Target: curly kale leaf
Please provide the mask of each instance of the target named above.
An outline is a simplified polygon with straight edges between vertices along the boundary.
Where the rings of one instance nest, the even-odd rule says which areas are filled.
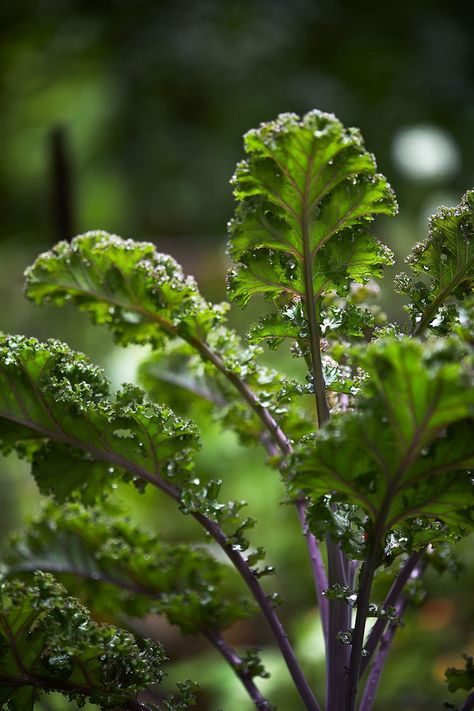
[[[415,335],[421,334],[427,328],[443,333],[449,332],[457,318],[456,306],[472,294],[474,287],[474,191],[470,190],[463,197],[459,205],[453,208],[443,207],[430,218],[428,238],[415,246],[407,260],[413,275],[399,274],[396,280],[397,291],[410,297],[410,302],[407,308],[410,315]],[[426,278],[416,279],[421,276]]]
[[[132,710],[152,709],[137,700],[137,694],[148,687],[160,683],[164,675],[163,664],[167,659],[160,644],[145,639],[139,647],[130,633],[108,625],[100,625],[92,620],[88,611],[48,574],[37,572],[31,586],[16,580],[3,582],[0,586],[0,707],[21,711],[32,711],[36,701],[43,692],[57,691],[80,705],[88,701],[104,709],[120,708]]]
[[[189,338],[205,339],[208,333],[222,321],[226,305],[211,305],[203,299],[193,278],[184,274],[181,268],[172,257],[159,253],[153,244],[126,240],[102,231],[92,231],[74,238],[71,243],[60,242],[50,251],[41,255],[25,273],[27,296],[38,304],[51,302],[59,306],[70,300],[82,310],[88,312],[95,323],[107,325],[119,343],[150,343],[156,346],[177,335]]]
[[[70,301],[90,315],[94,323],[106,325],[122,345],[133,343],[150,343],[156,350],[142,370],[142,376],[147,388],[154,394],[158,388],[158,401],[166,401],[179,410],[187,398],[201,406],[208,402],[221,414],[221,422],[247,440],[260,436],[263,428],[256,412],[249,412],[248,403],[242,404],[241,382],[245,383],[255,395],[256,407],[261,399],[276,420],[288,412],[281,409],[277,396],[282,378],[279,374],[258,364],[259,348],[244,345],[235,332],[225,326],[226,304],[210,304],[201,295],[193,278],[184,275],[180,267],[171,257],[158,253],[154,244],[136,242],[96,230],[76,237],[69,243],[61,242],[50,251],[40,256],[26,272],[26,295],[37,304],[51,302],[59,306]],[[302,434],[299,421],[295,433],[288,431],[290,437]],[[292,425],[294,418],[288,414],[286,425]]]
[[[126,386],[109,400],[108,384],[102,372],[83,355],[70,350],[66,345],[53,340],[43,344],[32,338],[1,336],[0,341],[0,448],[4,451],[14,449],[31,458],[33,473],[41,491],[47,494],[52,493],[60,501],[77,496],[89,505],[107,492],[119,472],[143,484],[161,475],[170,477],[190,468],[190,453],[199,445],[196,429],[190,422],[178,417],[168,408],[147,402],[139,388]]]
[[[274,121],[265,123],[245,135],[246,160],[238,164],[233,180],[234,194],[238,202],[234,218],[230,223],[230,254],[239,266],[229,277],[230,296],[244,306],[254,294],[260,293],[270,300],[284,302],[283,311],[288,304],[304,302],[308,311],[328,292],[347,293],[352,282],[365,282],[371,277],[380,276],[385,265],[391,263],[392,254],[371,235],[368,226],[376,214],[395,214],[396,204],[392,191],[385,178],[377,173],[374,157],[365,150],[360,133],[354,129],[346,129],[333,115],[313,111],[300,118],[293,114],[282,114]],[[289,330],[276,319],[264,321],[261,338],[278,339]],[[259,330],[258,325],[252,334],[255,339]]]
[[[113,620],[120,617],[125,609],[129,616],[140,617],[153,612],[166,615],[170,623],[178,625],[184,634],[225,628],[238,619],[247,617],[253,611],[251,603],[238,597],[239,583],[235,573],[227,566],[218,562],[204,550],[164,543],[156,536],[140,530],[117,512],[112,517],[97,509],[85,509],[76,503],[59,506],[49,502],[40,518],[31,524],[25,533],[13,537],[4,558],[9,575],[29,576],[36,570],[53,573],[72,594],[80,595],[90,609]]]
[[[312,439],[308,439],[298,447],[292,462],[293,484],[296,489],[303,488],[314,500],[331,490],[348,497],[350,503],[357,503],[368,515],[373,525],[382,523],[386,532],[410,519],[430,519],[456,528],[457,533],[472,529],[474,512],[471,469],[474,465],[473,416],[474,410],[473,368],[472,355],[454,339],[425,344],[406,338],[396,341],[388,339],[374,343],[364,354],[360,352],[354,359],[368,372],[368,378],[357,403],[358,411],[339,414]],[[421,546],[426,543],[422,532],[417,535],[413,525],[411,534]],[[443,540],[443,528],[430,533],[436,541]],[[452,539],[446,530],[446,540]]]

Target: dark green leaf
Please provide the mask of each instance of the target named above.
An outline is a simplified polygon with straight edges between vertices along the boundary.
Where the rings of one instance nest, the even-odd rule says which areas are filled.
[[[247,617],[252,611],[252,605],[247,601],[238,599],[239,582],[233,570],[212,558],[206,551],[183,545],[164,544],[158,537],[142,531],[133,525],[118,511],[111,517],[96,509],[86,510],[77,504],[57,506],[49,503],[39,520],[30,525],[26,533],[12,539],[4,559],[10,574],[25,575],[38,570],[54,573],[72,594],[80,595],[90,609],[112,620],[119,618],[126,609],[128,616],[143,616],[153,612],[167,615],[170,622],[179,626],[183,633],[194,633],[205,630],[227,627],[237,619]]]
[[[414,248],[407,259],[414,277],[404,274],[398,275],[396,284],[398,291],[410,297],[409,311],[415,333],[421,333],[427,326],[443,333],[451,329],[457,310],[446,305],[448,300],[461,301],[471,294],[474,288],[474,190],[466,192],[457,208],[441,208],[430,220],[428,238]],[[415,280],[421,275],[426,276],[426,280]]]
[[[446,681],[451,692],[455,692],[459,690],[464,690],[469,691],[474,688],[474,659],[470,656],[465,656],[465,665],[463,669],[455,668],[448,668],[445,673]]]
[[[128,386],[108,400],[108,385],[101,370],[91,364],[86,357],[55,341],[42,344],[35,339],[3,336],[0,340],[0,446],[8,451],[14,446],[32,456],[34,474],[43,493],[52,493],[60,500],[79,496],[86,503],[90,503],[107,491],[116,475],[116,469],[144,483],[160,475],[170,477],[189,467],[189,453],[198,443],[195,428],[190,422],[177,417],[170,409],[147,402],[139,388]]]
[[[87,610],[75,599],[67,596],[65,589],[48,574],[36,573],[31,587],[14,580],[2,583],[0,587],[0,704],[23,711],[31,711],[42,691],[57,691],[80,705],[87,700],[103,709],[122,708],[140,708],[134,701],[139,691],[160,682],[164,674],[163,667],[166,658],[160,645],[145,639],[140,648],[131,633],[106,625],[99,625],[91,619]]]
[[[472,528],[474,510],[472,476],[468,469],[474,466],[474,442],[472,437],[474,404],[472,357],[455,339],[424,345],[412,339],[395,340],[387,339],[371,346],[364,355],[361,351],[355,360],[368,372],[369,378],[357,403],[359,411],[338,414],[315,438],[301,445],[293,461],[294,486],[302,488],[315,498],[333,490],[348,497],[351,503],[358,503],[374,522],[382,519],[386,530],[421,515],[450,526]],[[441,534],[433,532],[435,540]]]

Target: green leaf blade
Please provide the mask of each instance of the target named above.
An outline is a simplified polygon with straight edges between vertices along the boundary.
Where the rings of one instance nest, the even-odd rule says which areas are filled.
[[[304,301],[307,309],[329,292],[347,293],[352,281],[364,282],[373,277],[380,276],[385,265],[392,263],[392,253],[376,241],[367,228],[377,214],[394,215],[397,208],[393,193],[384,176],[377,173],[374,157],[365,150],[360,133],[353,129],[347,129],[332,115],[313,111],[300,118],[293,114],[284,114],[247,134],[244,141],[247,158],[238,165],[233,181],[235,197],[238,203],[234,218],[229,224],[230,254],[239,266],[229,277],[229,292],[232,299],[245,306],[253,295],[262,294],[269,300],[278,302],[283,294],[289,302]],[[308,279],[313,291],[308,293]]]
[[[30,709],[42,692],[58,691],[68,698],[81,704],[88,700],[104,709],[127,705],[135,699],[138,692],[154,684],[160,684],[164,674],[163,665],[166,658],[160,645],[146,639],[140,649],[131,633],[106,625],[99,625],[91,619],[87,610],[75,599],[67,596],[65,589],[49,575],[36,572],[32,585],[28,586],[17,580],[3,582],[0,586],[0,701],[9,703],[12,708]]]
[[[21,576],[29,580],[35,570],[52,573],[64,584],[71,594],[79,595],[92,611],[113,622],[117,622],[125,609],[129,616],[141,617],[153,613],[166,615],[170,623],[179,626],[183,634],[194,634],[208,630],[218,630],[229,626],[237,620],[248,618],[254,611],[253,605],[244,597],[236,575],[229,567],[217,561],[205,550],[184,545],[163,543],[159,537],[137,528],[118,510],[111,515],[96,508],[86,509],[76,503],[58,506],[50,502],[45,508],[40,518],[33,522],[24,534],[13,538],[5,555],[5,562],[10,575]]]
[[[430,218],[428,238],[415,246],[406,261],[410,266],[413,276],[404,274],[398,275],[396,282],[397,290],[411,299],[407,307],[415,334],[421,334],[427,328],[442,333],[451,332],[453,325],[453,314],[448,310],[443,312],[443,307],[453,302],[457,305],[462,304],[474,291],[474,190],[469,190],[463,197],[459,205],[453,208],[442,208]]]
[[[362,395],[358,400],[358,412],[338,414],[318,435],[315,441],[302,446],[295,460],[295,486],[304,488],[314,499],[332,490],[358,502],[374,522],[382,517],[387,528],[398,525],[403,521],[421,515],[470,530],[474,520],[474,506],[471,469],[474,465],[474,447],[470,433],[474,424],[474,404],[472,356],[454,340],[425,345],[411,339],[393,340],[386,339],[371,346],[365,355],[361,354],[355,358],[369,374]]]
[[[7,451],[16,448],[32,457],[34,474],[43,493],[52,493],[60,500],[78,496],[88,504],[105,494],[116,476],[127,471],[126,479],[135,476],[145,481],[152,481],[163,474],[170,475],[188,467],[190,454],[199,445],[196,429],[192,423],[175,415],[169,408],[147,402],[140,388],[126,386],[112,398],[108,394],[108,384],[102,372],[82,355],[55,341],[42,344],[35,339],[1,336],[0,341],[0,421],[7,424],[0,429],[0,436],[5,435],[5,440],[0,439],[0,447]]]

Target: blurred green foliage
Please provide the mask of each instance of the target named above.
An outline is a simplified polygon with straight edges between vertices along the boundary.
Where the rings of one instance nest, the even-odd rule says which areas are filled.
[[[154,242],[198,277],[206,297],[218,299],[224,297],[225,226],[233,207],[228,180],[241,153],[241,133],[282,111],[304,112],[314,107],[336,113],[345,124],[359,126],[399,199],[401,216],[378,230],[400,260],[426,231],[426,217],[440,204],[454,205],[474,181],[474,73],[473,12],[469,2],[424,0],[383,5],[372,0],[233,0],[101,0],[8,0],[0,6],[0,267],[1,331],[63,339],[105,366],[115,385],[134,378],[143,349],[114,350],[109,336],[72,311],[37,310],[22,298],[22,271],[36,256],[66,234],[97,228]],[[204,446],[199,458],[203,473],[224,478],[224,494],[236,499],[251,496],[249,513],[260,521],[253,538],[267,548],[269,561],[277,566],[277,577],[267,585],[277,584],[287,603],[282,610],[310,678],[322,690],[322,647],[305,549],[293,509],[279,503],[284,491],[259,450],[243,450],[233,436],[208,423],[202,423]],[[407,615],[407,626],[398,633],[392,659],[383,676],[378,711],[419,711],[440,707],[448,695],[442,684],[445,666],[460,666],[461,652],[474,653],[473,552],[467,540],[459,552],[470,571],[454,584],[450,575],[429,575],[427,601]],[[231,673],[198,641],[190,642],[160,620],[151,618],[139,631],[161,639],[176,665],[168,683],[188,675],[203,681],[199,708],[244,711],[249,707]],[[37,507],[39,497],[24,464],[11,457],[0,462],[0,536],[21,525]],[[168,541],[199,540],[198,529],[150,490],[143,497],[123,486],[119,496],[127,502],[135,522],[161,533]],[[229,633],[236,646],[243,639],[261,647],[272,678],[261,683],[262,691],[277,689],[281,709],[298,709],[289,680],[263,624],[241,622]],[[43,708],[62,711],[65,702],[50,697]],[[291,373],[296,363],[273,354],[281,367]],[[233,320],[245,328],[249,315],[236,313]],[[396,313],[400,303],[389,303],[389,313]]]

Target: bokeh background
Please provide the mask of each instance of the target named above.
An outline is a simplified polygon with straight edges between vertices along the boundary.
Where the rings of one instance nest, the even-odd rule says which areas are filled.
[[[133,380],[141,353],[138,349],[116,350],[107,334],[92,328],[76,311],[37,310],[22,297],[22,272],[39,252],[76,233],[96,228],[155,243],[196,275],[207,298],[225,298],[225,228],[233,209],[229,179],[242,152],[241,133],[282,111],[304,112],[316,108],[335,113],[346,124],[359,126],[398,195],[401,213],[396,220],[378,222],[378,232],[396,253],[399,268],[410,247],[425,235],[427,218],[439,204],[455,205],[464,191],[474,185],[474,14],[471,2],[401,1],[389,4],[359,0],[3,0],[0,9],[0,330],[43,337],[57,336],[91,355],[105,367],[114,384]],[[258,450],[243,452],[235,438],[213,426],[205,426],[200,466],[205,474],[223,477],[228,496],[250,499],[249,513],[261,521],[253,538],[264,543],[278,574],[269,584],[279,588],[287,602],[282,611],[310,679],[322,689],[322,645],[302,538],[292,509],[279,504],[284,490]],[[407,616],[408,625],[398,633],[391,663],[383,676],[378,711],[438,709],[450,695],[441,685],[445,667],[460,660],[461,652],[474,651],[473,610],[473,572],[458,579],[430,574],[428,599]],[[248,705],[232,675],[199,640],[185,639],[157,619],[140,623],[140,630],[163,640],[174,664],[167,685],[187,675],[201,682],[200,710],[247,711]],[[23,464],[12,457],[0,461],[0,538],[22,527],[38,506],[39,496]],[[260,686],[286,711],[300,711],[287,674],[262,623],[250,623],[229,631],[232,642],[259,645],[272,676]],[[199,540],[199,533],[151,492],[141,497],[128,490],[120,492],[135,519],[171,540]],[[383,288],[389,316],[403,318],[400,301],[391,297],[389,275]],[[462,561],[473,569],[472,542],[466,541],[459,551]],[[233,323],[244,331],[253,313],[234,313]],[[75,708],[50,696],[42,709]],[[280,366],[291,372],[293,364],[284,358]]]

